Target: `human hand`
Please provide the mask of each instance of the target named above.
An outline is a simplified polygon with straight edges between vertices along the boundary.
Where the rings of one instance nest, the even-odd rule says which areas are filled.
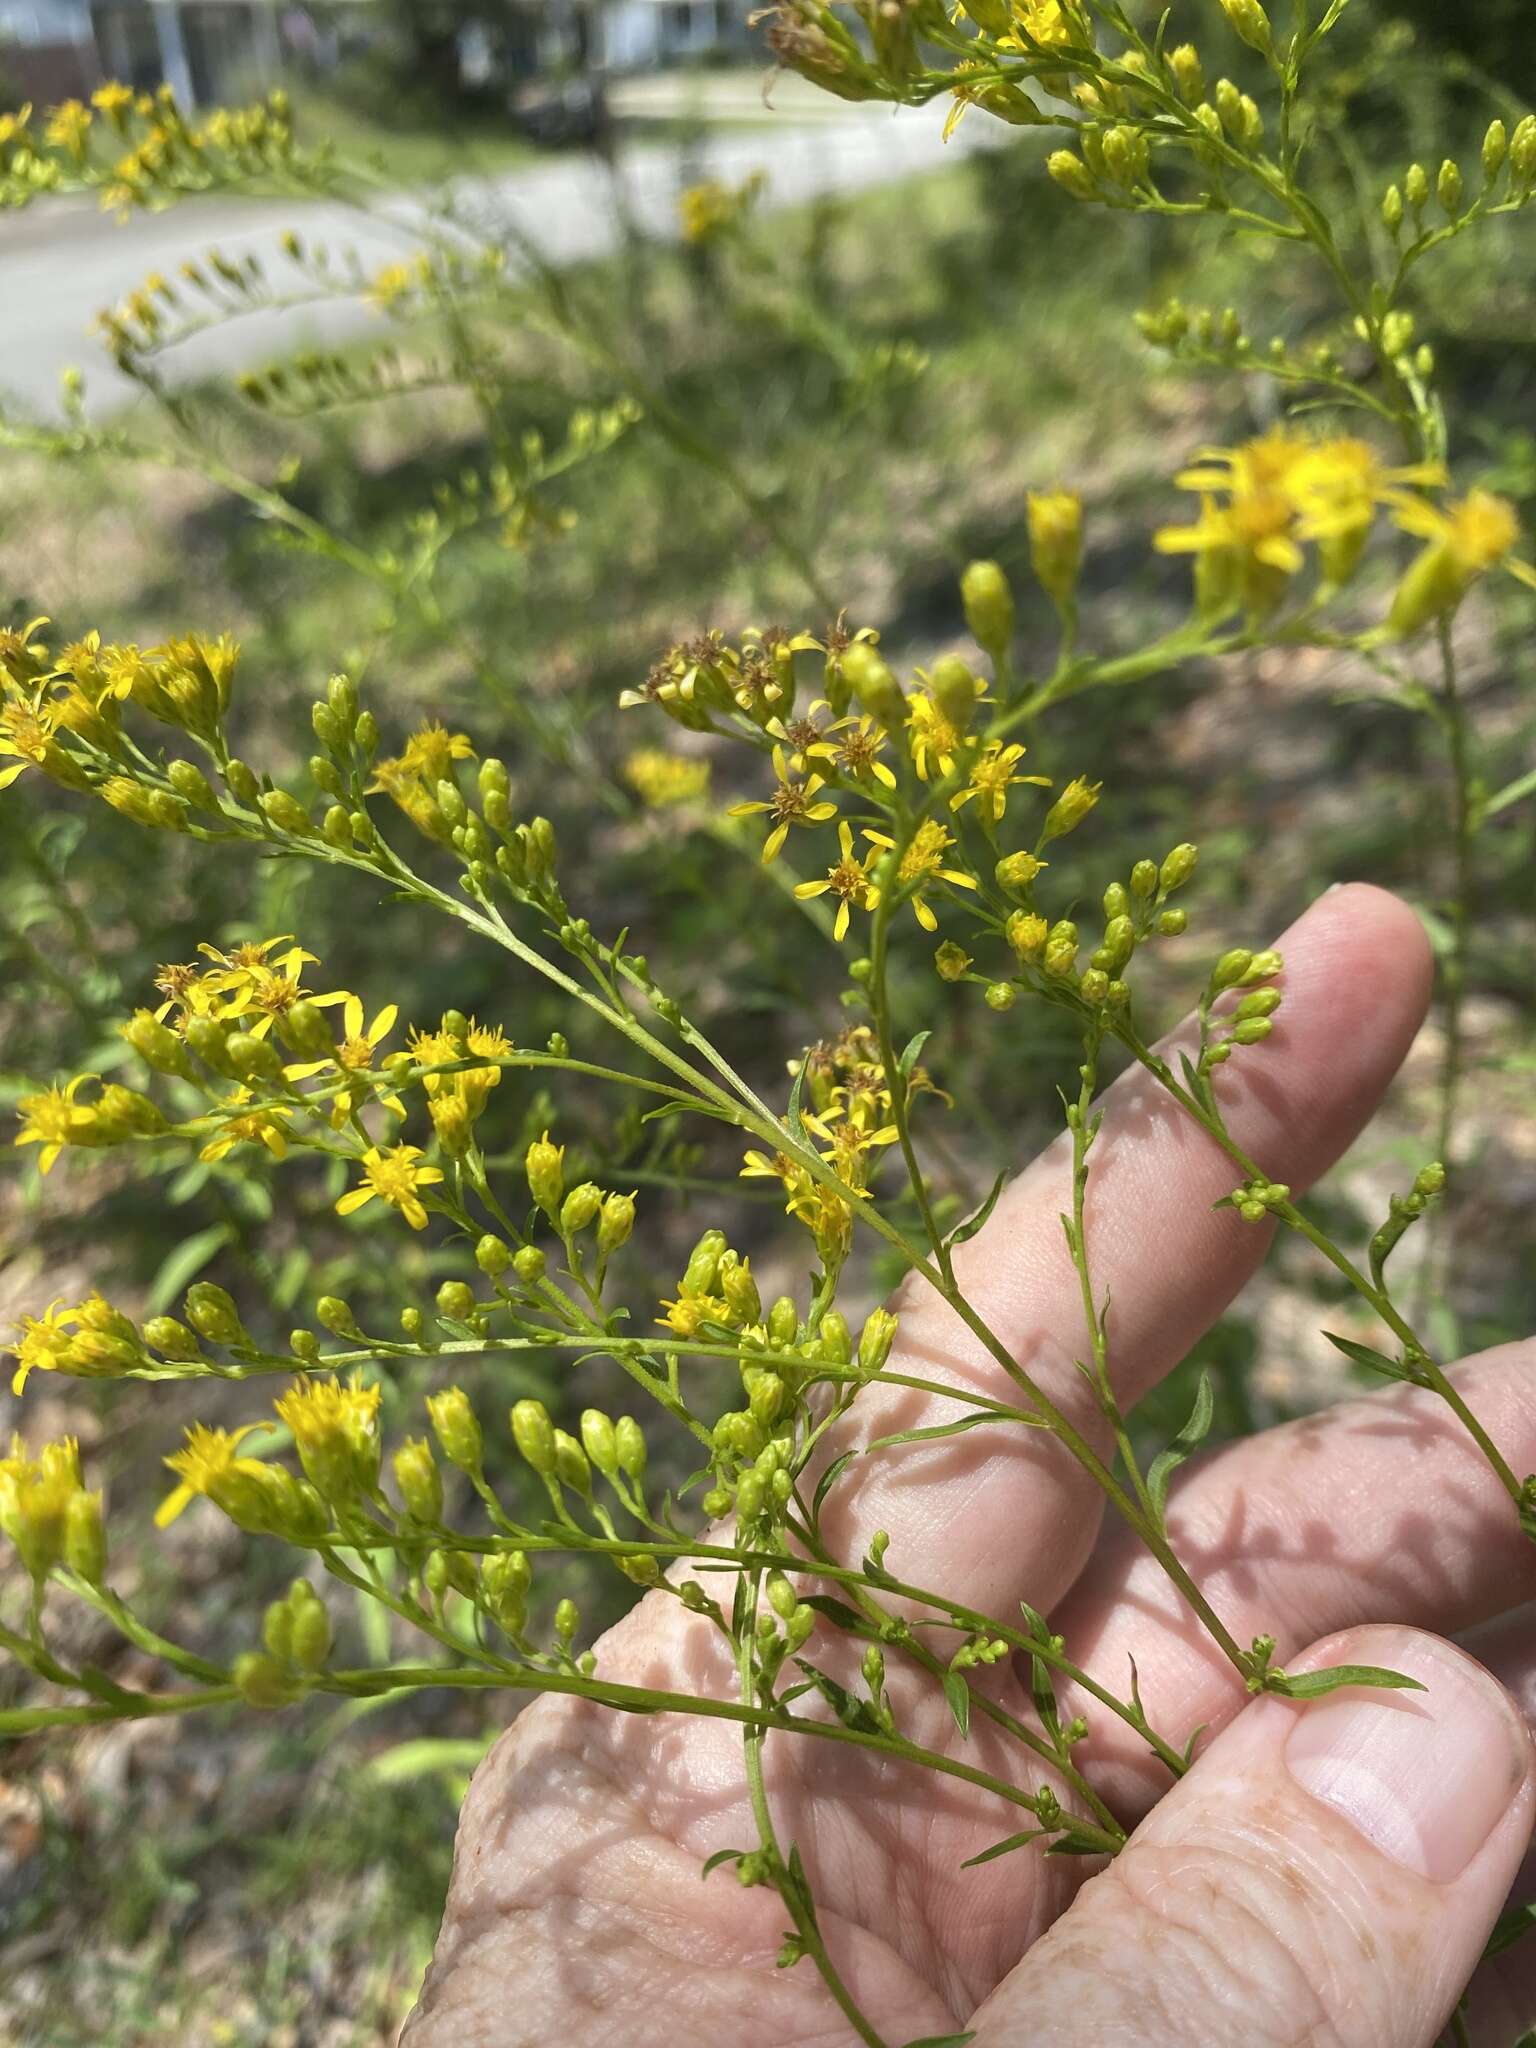
[[[1197,1583],[1239,1642],[1269,1632],[1289,1672],[1351,1661],[1389,1666],[1421,1681],[1424,1692],[1348,1689],[1308,1705],[1271,1695],[1254,1700],[1134,1537],[1103,1522],[1095,1486],[1043,1431],[982,1431],[860,1458],[832,1494],[823,1523],[836,1555],[858,1559],[881,1528],[897,1573],[999,1617],[1032,1603],[1092,1678],[1123,1693],[1132,1653],[1150,1723],[1180,1746],[1203,1724],[1194,1767],[1177,1782],[1128,1726],[1084,1699],[1092,1731],[1074,1757],[1134,1837],[1109,1866],[1023,1850],[967,1870],[965,1861],[1020,1826],[1020,1816],[984,1789],[861,1750],[769,1735],[767,1789],[782,1840],[799,1847],[828,1949],[855,2002],[887,2044],[974,2032],[975,2044],[1339,2043],[1341,2048],[1429,2048],[1473,1972],[1532,1834],[1533,1756],[1521,1712],[1478,1663],[1425,1628],[1470,1638],[1525,1702],[1536,1704],[1536,1635],[1513,1611],[1536,1592],[1536,1555],[1487,1466],[1436,1396],[1396,1387],[1193,1460],[1171,1494],[1169,1533]],[[860,2038],[808,1961],[777,1969],[786,1911],[774,1891],[699,1872],[706,1856],[756,1841],[736,1725],[686,1715],[625,1716],[577,1698],[544,1697],[519,1718],[476,1777],[465,1808],[443,1932],[405,2048],[513,2048],[535,2043],[824,2048]],[[1273,1177],[1304,1186],[1339,1156],[1373,1111],[1423,1017],[1431,971],[1418,921],[1392,898],[1358,886],[1330,893],[1285,936],[1287,1005],[1267,1055],[1222,1077],[1230,1129]],[[1232,1167],[1170,1101],[1134,1071],[1109,1090],[1086,1219],[1098,1285],[1113,1297],[1112,1368],[1126,1408],[1184,1356],[1260,1262],[1269,1232],[1210,1206],[1232,1186]],[[1081,1283],[1061,1240],[1071,1161],[1058,1144],[1023,1173],[955,1265],[973,1305],[1096,1446],[1103,1430],[1074,1357],[1082,1342]],[[667,1594],[651,1593],[596,1647],[600,1678],[730,1700],[737,1678],[722,1637]],[[888,1685],[899,1726],[916,1743],[1034,1788],[1042,1775],[1006,1733],[976,1717],[964,1742],[935,1687],[891,1658]],[[1459,1383],[1518,1472],[1536,1467],[1535,1347],[1509,1346],[1459,1367]],[[933,1380],[1007,1393],[997,1366],[943,1302],[919,1284],[902,1304],[897,1362]],[[1500,2048],[1536,2018],[1536,1981],[1516,1949],[1474,1985],[1470,2039]],[[839,1449],[922,1424],[933,1397],[876,1385],[859,1397]],[[1001,1664],[982,1681],[1019,1718],[1031,1715],[1028,1676]]]

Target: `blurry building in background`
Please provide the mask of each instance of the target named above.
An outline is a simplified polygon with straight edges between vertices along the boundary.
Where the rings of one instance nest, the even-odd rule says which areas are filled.
[[[46,106],[70,97],[85,97],[106,78],[119,79],[142,91],[170,84],[185,107],[206,105],[273,84],[293,52],[295,18],[314,25],[310,14],[281,0],[0,0],[0,80],[16,95]]]
[[[748,17],[758,0],[606,0],[597,8],[601,67],[616,73],[742,54],[749,45]]]

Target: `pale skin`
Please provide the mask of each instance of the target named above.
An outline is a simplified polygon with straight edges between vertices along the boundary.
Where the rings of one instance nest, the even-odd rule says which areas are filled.
[[[1254,1701],[1072,1460],[1038,1432],[984,1431],[877,1455],[853,1465],[825,1522],[836,1555],[857,1561],[877,1528],[890,1532],[889,1569],[1017,1625],[1021,1598],[1047,1614],[1079,1666],[1123,1698],[1133,1652],[1150,1721],[1177,1745],[1204,1723],[1195,1768],[1178,1784],[1131,1730],[1088,1701],[1092,1732],[1077,1761],[1134,1837],[1112,1866],[1022,1851],[967,1871],[963,1862],[1030,1819],[984,1789],[805,1737],[770,1736],[764,1758],[779,1841],[799,1846],[836,1968],[886,2043],[975,2029],[977,2048],[1327,2043],[1344,2048],[1426,2048],[1439,2037],[1521,1869],[1536,1803],[1528,1714],[1536,1708],[1536,1555],[1490,1471],[1435,1396],[1394,1388],[1193,1461],[1172,1493],[1171,1534],[1196,1580],[1240,1643],[1270,1632],[1286,1669],[1369,1661],[1419,1677],[1424,1693]],[[465,1808],[443,1934],[403,2048],[513,2048],[556,2041],[600,2048],[841,2048],[856,2038],[809,1961],[775,1968],[788,1918],[776,1894],[699,1868],[714,1850],[755,1846],[737,1726],[679,1715],[629,1717],[573,1699],[545,1698],[521,1715],[477,1776]],[[1273,1040],[1221,1076],[1230,1129],[1272,1176],[1300,1190],[1333,1162],[1372,1114],[1424,1016],[1432,970],[1418,921],[1381,891],[1334,890],[1282,938],[1287,996]],[[1210,1205],[1233,1186],[1233,1167],[1143,1076],[1111,1088],[1086,1219],[1097,1289],[1112,1295],[1111,1367],[1126,1407],[1184,1356],[1262,1259],[1269,1233]],[[1024,1171],[957,1263],[969,1298],[1040,1383],[1098,1440],[1079,1373],[1083,1307],[1058,1220],[1069,1199],[1069,1160],[1058,1145]],[[735,1699],[737,1677],[722,1639],[667,1595],[651,1594],[597,1645],[599,1675],[627,1683]],[[964,1745],[936,1687],[890,1660],[891,1695],[904,1735],[1033,1790],[1045,1775],[1011,1737],[976,1717]],[[1536,1344],[1493,1351],[1458,1368],[1459,1384],[1519,1474],[1536,1468]],[[1012,1398],[1011,1384],[940,1300],[920,1288],[903,1299],[896,1366]],[[1473,1983],[1469,2039],[1503,2048],[1536,2019],[1536,1970],[1517,1947]],[[848,1427],[850,1444],[939,1418],[935,1398],[892,1387],[864,1394]],[[1028,1720],[1028,1678],[1001,1664],[981,1682]],[[855,1658],[822,1627],[813,1651],[852,1682]],[[1446,1639],[1463,1638],[1511,1691]]]

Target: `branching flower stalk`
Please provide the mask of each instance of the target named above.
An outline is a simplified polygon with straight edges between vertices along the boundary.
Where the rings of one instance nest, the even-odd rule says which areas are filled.
[[[861,1560],[829,1541],[827,1503],[863,1469],[966,1431],[1048,1433],[1130,1528],[1248,1690],[1308,1698],[1340,1684],[1404,1682],[1356,1667],[1289,1678],[1267,1634],[1245,1649],[1189,1571],[1167,1511],[1171,1475],[1211,1428],[1209,1388],[1176,1438],[1145,1464],[1116,1390],[1113,1313],[1096,1278],[1091,1203],[1105,1054],[1123,1052],[1233,1165],[1236,1215],[1293,1231],[1346,1283],[1391,1349],[1335,1338],[1353,1364],[1433,1393],[1467,1431],[1535,1539],[1536,1480],[1519,1477],[1392,1291],[1387,1264],[1441,1197],[1453,1159],[1478,832],[1534,790],[1529,775],[1486,797],[1454,645],[1460,607],[1496,572],[1533,584],[1512,507],[1476,484],[1454,496],[1434,359],[1402,297],[1434,252],[1536,192],[1536,118],[1490,125],[1472,197],[1456,164],[1408,171],[1380,202],[1392,263],[1363,284],[1355,228],[1308,189],[1306,70],[1343,7],[1279,35],[1258,0],[1225,0],[1235,70],[1262,68],[1276,151],[1258,98],[1104,0],[884,0],[851,10],[783,0],[768,26],[778,56],[833,93],[1063,131],[1046,173],[1081,203],[1219,225],[1312,255],[1339,295],[1336,322],[1307,343],[1254,344],[1235,311],[1146,310],[1143,337],[1179,362],[1267,378],[1298,410],[1259,438],[1197,451],[1173,482],[1198,508],[1152,535],[1152,550],[1193,562],[1189,615],[1149,646],[1097,648],[1082,596],[1084,509],[1070,489],[1032,493],[1025,520],[1034,581],[1055,622],[1050,673],[1019,660],[1015,589],[996,562],[971,563],[957,593],[968,640],[905,677],[870,624],[712,631],[665,650],[620,701],[650,738],[625,767],[638,801],[761,860],[766,908],[808,916],[822,946],[851,949],[839,1029],[803,1047],[784,1100],[742,1072],[643,954],[594,925],[538,796],[553,767],[589,777],[585,741],[498,674],[438,597],[437,567],[459,537],[503,521],[511,544],[558,522],[543,488],[646,416],[771,525],[777,510],[592,331],[557,273],[539,277],[541,314],[622,393],[554,450],[511,434],[483,332],[520,302],[493,234],[445,219],[411,260],[373,275],[291,237],[288,287],[228,262],[144,290],[108,320],[113,356],[161,406],[174,454],[87,425],[76,393],[63,434],[7,427],[13,445],[189,463],[383,598],[382,649],[407,618],[434,626],[515,713],[517,758],[482,757],[473,736],[430,720],[391,742],[358,674],[336,674],[313,704],[306,775],[264,773],[238,753],[238,647],[193,631],[146,650],[94,629],[64,642],[43,618],[0,632],[0,777],[90,815],[98,802],[152,834],[343,870],[405,923],[441,917],[561,998],[569,1024],[531,1047],[455,1008],[403,1020],[387,991],[327,988],[316,954],[281,932],[161,967],[119,1026],[141,1081],[44,1075],[20,1103],[19,1156],[66,1175],[79,1154],[117,1149],[150,1174],[233,1157],[258,1161],[314,1231],[431,1244],[442,1279],[430,1304],[400,1299],[398,1335],[334,1294],[282,1339],[272,1305],[196,1279],[175,1314],[132,1315],[96,1293],[25,1316],[12,1341],[18,1396],[34,1377],[282,1384],[271,1424],[188,1424],[156,1522],[214,1514],[294,1555],[299,1576],[235,1648],[182,1646],[114,1589],[104,1508],[69,1437],[0,1457],[0,1529],[15,1551],[20,1595],[0,1637],[26,1688],[0,1736],[243,1704],[255,1710],[428,1691],[576,1697],[619,1712],[694,1714],[737,1725],[756,1845],[710,1859],[778,1892],[791,1926],[780,1964],[810,1962],[858,2039],[882,2042],[839,1970],[765,1760],[802,1735],[954,1778],[1031,1822],[992,1853],[1116,1854],[1126,1833],[1078,1752],[1099,1713],[1128,1727],[1173,1777],[1194,1752],[1078,1661],[1041,1614],[995,1617],[950,1597],[875,1531]],[[1160,1051],[1142,1017],[1146,952],[1187,932],[1199,855],[1189,841],[1094,878],[1092,765],[1047,775],[1037,735],[1064,701],[1243,651],[1312,647],[1355,658],[1443,734],[1451,773],[1455,894],[1436,1149],[1362,1249],[1339,1243],[1228,1129],[1225,1070],[1263,1061],[1285,1004],[1283,959],[1238,945],[1220,953],[1197,990],[1192,1037]],[[449,313],[445,361],[314,359],[242,379],[245,400],[279,419],[449,382],[472,394],[498,461],[399,551],[354,541],[202,444],[197,410],[158,373],[165,350],[229,316],[362,292],[382,310]],[[907,1010],[913,942],[984,1027],[1026,1002],[1061,1012],[1081,1053],[1063,1100],[1071,1169],[1063,1228],[1081,1299],[1079,1384],[1053,1394],[959,1284],[954,1253],[989,1222],[1002,1183],[957,1226],[926,1163],[944,1096],[945,1034]],[[0,130],[0,201],[93,189],[116,211],[226,190],[358,191],[349,172],[296,144],[281,100],[193,125],[173,102],[112,89]],[[682,1610],[729,1664],[724,1688],[656,1689],[610,1678],[572,1595],[600,1572]],[[876,1248],[940,1301],[994,1370],[976,1387],[911,1369],[897,1310],[847,1316]],[[765,1302],[726,1189],[738,1156],[742,1178],[780,1207],[804,1286]],[[81,1600],[166,1678],[129,1687],[60,1653],[51,1624],[58,1598]],[[579,1110],[614,1098],[646,1129],[697,1131],[704,1171],[642,1165]],[[388,1615],[392,1650],[362,1667],[337,1658],[329,1586]],[[669,1292],[646,1273],[672,1260],[665,1188],[711,1205]],[[500,1425],[473,1386],[494,1361],[545,1372]],[[700,239],[736,232],[747,197],[693,194],[683,224]],[[505,1113],[537,1079],[569,1093],[514,1146]],[[640,1412],[578,1409],[564,1382],[589,1364]],[[921,1396],[923,1423],[880,1435],[874,1388]],[[910,1701],[931,1694],[954,1722],[945,1747],[910,1738]],[[969,1758],[977,1717],[1005,1742],[1016,1776]],[[780,522],[778,537],[827,614],[819,567]],[[729,806],[710,799],[704,750],[738,769]],[[1433,639],[1442,667],[1438,694],[1404,668]],[[400,1433],[424,1385],[424,1434]],[[1016,1663],[1030,1702],[996,1683]],[[1055,1684],[1085,1705],[1064,1722]]]

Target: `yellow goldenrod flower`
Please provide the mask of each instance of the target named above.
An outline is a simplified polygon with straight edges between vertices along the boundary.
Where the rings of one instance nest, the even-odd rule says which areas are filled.
[[[96,109],[115,119],[132,107],[135,97],[132,89],[119,81],[108,81],[93,92],[91,102]]]
[[[266,1037],[276,1021],[302,999],[318,1008],[346,1003],[349,992],[340,989],[316,996],[301,984],[300,969],[306,964],[318,964],[317,958],[293,942],[291,933],[263,941],[243,943],[227,952],[203,941],[197,949],[216,964],[203,977],[209,993],[218,1000],[211,1013],[224,1020],[241,1019],[251,1036]],[[287,945],[287,951],[273,958],[274,948]]]
[[[19,1436],[13,1437],[10,1457],[0,1459],[0,1528],[15,1545],[25,1567],[36,1578],[42,1578],[64,1559],[72,1502],[84,1493],[77,1443],[72,1437],[46,1444],[35,1460],[28,1456]]]
[[[267,1467],[258,1459],[238,1456],[238,1444],[259,1426],[251,1423],[231,1432],[195,1423],[186,1430],[184,1448],[163,1461],[182,1481],[161,1503],[153,1519],[159,1529],[171,1525],[197,1495],[206,1496],[230,1513],[228,1502],[242,1500],[242,1481],[247,1497],[252,1485],[260,1487],[267,1477]]]
[[[280,1420],[290,1428],[306,1475],[325,1500],[346,1499],[357,1491],[368,1492],[377,1485],[381,1452],[378,1417],[382,1389],[377,1385],[365,1387],[355,1372],[348,1384],[302,1377],[273,1403]]]
[[[1499,565],[1531,588],[1536,588],[1536,568],[1511,554],[1521,534],[1516,510],[1507,500],[1478,487],[1442,508],[1423,501],[1409,502],[1394,512],[1395,522],[1403,530],[1429,542],[1399,585],[1389,619],[1389,629],[1399,636],[1409,635],[1434,619],[1455,610],[1477,579]]]
[[[142,1360],[138,1332],[130,1320],[114,1308],[96,1291],[82,1305],[66,1308],[56,1299],[40,1318],[23,1317],[17,1338],[5,1348],[18,1360],[12,1383],[12,1394],[20,1395],[32,1371],[51,1371],[84,1378],[116,1377]]]
[[[870,886],[869,865],[855,854],[851,829],[846,821],[840,821],[838,831],[841,857],[823,879],[804,882],[795,886],[794,895],[800,899],[816,897],[831,891],[840,899],[834,925],[834,938],[840,942],[846,936],[852,906],[863,908],[867,905]]]
[[[916,690],[907,697],[908,746],[915,770],[921,780],[928,781],[934,774],[947,775],[952,771],[963,735],[939,708],[932,694],[926,690]]]
[[[729,1305],[724,1299],[707,1295],[679,1297],[675,1300],[663,1300],[660,1305],[666,1313],[655,1320],[686,1340],[699,1337],[705,1322],[730,1325],[734,1322]]]
[[[200,1149],[199,1158],[205,1162],[217,1162],[242,1143],[260,1143],[278,1160],[285,1158],[288,1150],[287,1129],[291,1121],[291,1113],[277,1105],[252,1112],[243,1106],[253,1101],[253,1090],[240,1085],[225,1101],[225,1107],[236,1111],[220,1123],[215,1135]]]
[[[787,1187],[802,1170],[784,1153],[776,1153],[771,1156],[755,1149],[746,1151],[739,1177],[760,1177],[777,1179]]]
[[[399,1209],[412,1229],[424,1229],[428,1215],[417,1189],[443,1181],[441,1169],[416,1164],[423,1156],[421,1148],[402,1144],[382,1149],[369,1147],[360,1160],[365,1178],[363,1185],[344,1194],[335,1205],[337,1214],[350,1215],[377,1197]]]
[[[71,99],[50,110],[44,132],[44,141],[48,146],[65,150],[78,161],[84,158],[86,141],[93,119],[92,111],[76,99]]]
[[[75,1103],[76,1092],[94,1075],[79,1075],[70,1080],[62,1089],[55,1085],[44,1092],[22,1097],[17,1106],[23,1127],[13,1142],[17,1147],[38,1143],[43,1148],[38,1159],[39,1171],[45,1175],[50,1171],[61,1149],[66,1145],[85,1142],[94,1122],[94,1112]]]
[[[359,1073],[371,1069],[375,1050],[391,1034],[398,1017],[398,1006],[390,1003],[381,1010],[364,1030],[364,1006],[356,995],[348,993],[344,998],[342,1017],[343,1036],[332,1057],[285,1067],[285,1077],[291,1081],[307,1079],[333,1065],[348,1072]]]
[[[689,759],[660,748],[641,748],[628,755],[623,764],[624,777],[646,805],[655,808],[674,807],[695,801],[707,794],[710,778],[709,761]]]
[[[896,891],[909,894],[914,913],[923,929],[931,932],[937,928],[937,917],[925,898],[925,890],[937,880],[973,891],[977,885],[973,877],[942,865],[945,855],[954,842],[952,836],[937,820],[923,820],[901,855],[896,872]],[[866,827],[864,837],[884,850],[894,849],[895,841],[888,836]],[[881,899],[880,884],[874,883],[869,890],[866,904],[873,909]]]
[[[764,813],[770,814],[773,822],[761,856],[765,864],[772,861],[781,850],[791,825],[813,825],[825,822],[836,815],[836,805],[830,801],[817,799],[817,792],[824,787],[824,778],[814,772],[803,782],[792,780],[783,747],[776,744],[771,753],[777,784],[771,800],[741,802],[730,807],[728,815],[735,817]]]
[[[408,1034],[408,1048],[413,1059],[421,1066],[427,1068],[450,1065],[461,1057],[459,1043],[444,1030],[423,1031],[413,1026]],[[424,1076],[424,1086],[429,1096],[451,1088],[456,1078],[454,1074],[428,1073]]]
[[[411,266],[404,263],[395,263],[384,266],[375,273],[365,294],[365,301],[381,311],[388,312],[410,293],[417,282],[417,275]]]
[[[45,645],[33,644],[33,636],[51,622],[41,615],[29,621],[22,629],[0,629],[0,671],[15,684],[25,685],[43,678],[49,671],[49,651]]]
[[[766,181],[764,173],[759,170],[752,173],[740,186],[732,187],[717,180],[707,180],[686,188],[680,193],[677,204],[680,228],[684,241],[691,245],[698,245],[713,239],[737,225],[753,206]]]
[[[1042,775],[1020,775],[1013,772],[1027,751],[1022,744],[991,741],[972,763],[967,785],[951,799],[951,810],[957,810],[973,800],[978,800],[978,812],[994,828],[1005,816],[1008,788],[1021,785],[1049,786],[1050,778]]]
[[[856,718],[845,718],[826,728],[825,735],[805,750],[807,757],[828,761],[842,778],[856,782],[868,775],[889,789],[896,787],[896,776],[888,765],[878,758],[887,743],[887,734],[868,714],[862,714]]]
[[[450,732],[438,721],[427,721],[409,736],[396,764],[406,774],[417,776],[433,787],[437,782],[452,779],[454,762],[475,758],[475,749],[467,734]]]

